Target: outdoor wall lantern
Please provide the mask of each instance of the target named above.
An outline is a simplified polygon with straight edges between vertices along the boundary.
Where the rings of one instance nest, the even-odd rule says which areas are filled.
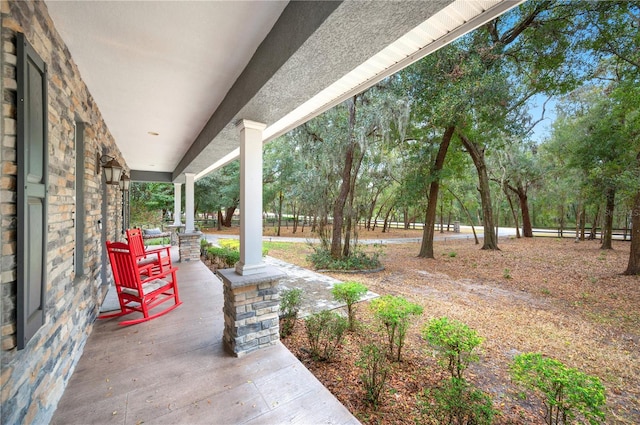
[[[120,189],[124,191],[128,191],[130,186],[131,180],[125,173],[122,173],[121,179],[120,179],[119,183]]]
[[[123,168],[117,161],[114,157],[108,155],[104,155],[100,156],[98,153],[97,157],[96,170],[96,174],[98,174],[101,167],[104,173],[106,184],[115,185],[120,185],[121,177],[123,170]]]

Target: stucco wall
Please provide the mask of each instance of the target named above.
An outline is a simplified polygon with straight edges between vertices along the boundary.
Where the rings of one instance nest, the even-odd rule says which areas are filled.
[[[101,278],[101,232],[97,223],[101,219],[109,240],[121,238],[121,193],[116,186],[104,187],[96,170],[96,154],[107,152],[124,164],[122,157],[63,41],[56,31],[43,2],[1,0],[2,24],[2,138],[0,160],[0,209],[1,231],[0,291],[2,295],[1,328],[1,423],[48,423],[79,358],[96,317],[107,287]],[[22,283],[16,281],[16,230],[19,225],[16,216],[16,32],[21,32],[48,66],[48,154],[49,166],[47,248],[46,322],[23,350],[16,350],[16,287]],[[75,210],[82,207],[86,214],[84,224],[84,252],[76,253],[84,258],[84,273],[80,276],[74,275],[75,225]],[[84,169],[76,170],[75,125],[78,120],[87,124],[84,134]],[[76,172],[84,173],[85,185],[77,191],[84,191],[84,205],[76,205]],[[107,197],[107,215],[102,217],[103,195]]]

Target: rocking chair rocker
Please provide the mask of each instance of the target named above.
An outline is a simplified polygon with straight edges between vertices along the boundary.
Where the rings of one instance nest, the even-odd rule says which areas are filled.
[[[124,243],[107,241],[106,245],[112,269],[119,302],[121,308],[120,312],[102,315],[97,318],[104,319],[122,316],[135,312],[142,312],[143,318],[128,320],[118,323],[122,326],[136,324],[150,320],[165,314],[176,308],[182,303],[179,298],[176,275],[177,268],[171,267],[164,267],[160,264],[156,264],[153,268],[138,265],[137,258],[130,248],[130,245]],[[152,310],[164,303],[173,300],[174,304],[162,310],[152,313]]]

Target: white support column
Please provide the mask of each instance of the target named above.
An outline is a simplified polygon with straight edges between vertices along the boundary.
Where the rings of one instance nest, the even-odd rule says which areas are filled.
[[[262,260],[262,147],[263,131],[267,125],[247,120],[242,120],[237,123],[240,135],[240,260],[236,265],[236,272],[241,275],[250,275],[264,272],[265,265]]]
[[[182,183],[174,183],[174,219],[173,226],[181,226],[181,189]]]
[[[186,218],[185,233],[189,234],[195,232],[194,218],[194,191],[195,173],[185,173],[186,182],[185,185],[185,212]]]

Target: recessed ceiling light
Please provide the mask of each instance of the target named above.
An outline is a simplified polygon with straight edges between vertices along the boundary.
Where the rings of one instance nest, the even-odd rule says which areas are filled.
[[[152,136],[159,136],[159,133],[151,131],[148,131],[148,134]]]

